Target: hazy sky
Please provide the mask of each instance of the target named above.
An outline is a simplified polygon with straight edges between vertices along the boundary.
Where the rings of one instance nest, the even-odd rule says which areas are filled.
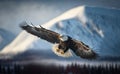
[[[19,25],[20,23],[24,21],[31,22],[34,24],[36,24],[36,25],[45,23],[55,17],[56,17],[64,12],[69,9],[73,7],[75,7],[79,5],[81,3],[79,3],[75,1],[72,2],[68,1],[70,2],[66,2],[64,3],[63,1],[59,2],[57,1],[53,2],[55,1],[49,2],[44,1],[34,2],[32,1],[28,2],[24,1],[20,2],[16,2],[10,1],[11,2],[6,1],[8,2],[0,2],[0,28],[3,28],[11,31],[16,34],[18,34],[20,30]]]
[[[22,30],[19,28],[19,24],[24,21],[31,22],[36,25],[45,23],[50,20],[68,10],[74,7],[80,6],[83,5],[95,6],[106,7],[111,7],[120,8],[120,4],[119,4],[120,2],[113,0],[109,1],[111,0],[105,0],[107,1],[101,0],[96,0],[98,1],[90,0],[83,0],[85,1],[81,0],[42,0],[38,1],[30,0],[28,3],[28,0],[24,1],[26,0],[22,0],[12,1],[6,0],[4,1],[0,1],[0,28],[3,28],[12,32],[15,34],[17,34]]]

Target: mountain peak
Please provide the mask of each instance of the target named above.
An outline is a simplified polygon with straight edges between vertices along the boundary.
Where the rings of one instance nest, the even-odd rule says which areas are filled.
[[[120,28],[119,24],[120,22],[120,18],[118,17],[120,14],[117,13],[120,13],[120,10],[112,9],[108,8],[92,7],[85,6],[81,6],[72,9],[66,12],[59,16],[44,24],[42,26],[46,28],[57,32],[62,34],[63,33],[69,35],[73,38],[83,42],[91,47],[95,51],[99,53],[101,57],[102,56],[112,56],[110,55],[116,56],[120,56],[119,53],[120,51],[118,50],[120,42],[120,37],[117,36],[119,36]],[[2,53],[15,53],[15,54],[24,52],[25,51],[26,51],[31,45],[33,49],[51,49],[51,44],[32,35],[31,35],[24,31],[22,31],[11,44],[10,44],[2,50]],[[47,47],[43,47],[44,44]],[[114,16],[110,14],[115,14]],[[112,37],[111,35],[112,33]],[[48,50],[50,51],[52,50]],[[118,40],[115,40],[116,39]],[[9,50],[10,49],[12,50]]]

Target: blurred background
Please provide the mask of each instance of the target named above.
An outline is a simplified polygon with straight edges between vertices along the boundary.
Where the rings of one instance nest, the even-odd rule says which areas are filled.
[[[29,66],[30,66],[31,71],[35,72],[35,69],[40,69],[36,71],[42,71],[48,69],[45,67],[43,67],[43,65],[47,65],[49,69],[49,71],[54,71],[50,69],[48,65],[66,66],[68,68],[64,69],[63,68],[64,67],[53,67],[58,70],[56,70],[64,73],[64,70],[67,71],[74,71],[75,73],[74,68],[76,68],[79,72],[79,67],[76,65],[81,64],[82,66],[81,70],[82,70],[89,73],[93,68],[92,69],[89,67],[85,67],[85,65],[92,66],[90,65],[97,67],[95,66],[101,65],[98,68],[101,73],[102,68],[100,67],[104,66],[111,67],[111,70],[115,74],[113,67],[115,67],[115,71],[119,71],[120,66],[119,68],[118,66],[120,62],[120,30],[120,1],[110,0],[57,0],[6,0],[1,0],[0,3],[0,67],[0,73],[6,74],[11,73],[17,73],[24,72],[21,74],[27,73],[31,73],[28,71]],[[46,28],[52,30],[61,34],[66,34],[72,37],[73,38],[83,42],[92,48],[99,56],[97,59],[93,60],[89,60],[83,59],[74,55],[74,52],[72,57],[66,58],[60,57],[54,54],[51,49],[53,45],[52,44],[38,38],[22,30],[19,26],[19,25],[25,21],[29,24],[33,24],[36,26],[41,25]],[[39,68],[38,66],[36,67],[36,64],[40,64]],[[106,71],[106,69],[103,70],[106,72],[110,72],[110,71]],[[99,74],[98,70],[95,72]],[[34,63],[35,65],[31,65],[32,64],[30,63]],[[31,64],[26,66],[26,65],[23,64],[25,64]]]
[[[79,0],[59,0],[61,1],[53,0],[48,0],[50,1],[44,0],[37,1],[29,0],[20,0],[22,1],[16,0],[1,0],[0,3],[0,59],[3,60],[9,59],[13,60],[14,59],[18,60],[29,59],[33,59],[41,61],[40,59],[48,60],[48,58],[53,60],[68,61],[73,61],[77,60],[79,63],[79,60],[85,61],[89,61],[76,56],[73,54],[75,56],[68,58],[63,58],[56,55],[52,52],[52,44],[51,44],[32,35],[31,35],[24,31],[19,27],[20,23],[24,22],[25,21],[29,24],[33,23],[36,26],[41,25],[46,28],[57,32],[62,34],[66,34],[78,40],[83,42],[91,47],[95,52],[99,54],[100,57],[93,61],[98,61],[102,60],[107,61],[119,61],[120,59],[120,49],[119,51],[120,45],[120,35],[119,37],[120,31],[120,6],[119,1],[109,0],[103,1],[105,0],[83,0],[85,1]]]

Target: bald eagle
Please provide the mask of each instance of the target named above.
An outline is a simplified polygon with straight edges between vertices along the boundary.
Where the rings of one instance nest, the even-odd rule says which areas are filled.
[[[31,26],[26,23],[22,24],[24,23],[20,24],[20,27],[24,30],[25,30],[29,33],[36,36],[40,37],[40,38],[45,40],[49,42],[54,44],[53,49],[54,53],[58,55],[59,56],[67,57],[72,56],[71,50],[72,51],[76,54],[76,55],[82,57],[80,58],[91,59],[95,59],[97,56],[97,54],[92,50],[91,49],[88,45],[85,44],[81,41],[76,40],[71,37],[67,35],[62,35],[53,31],[46,29],[41,26],[40,27],[32,26]]]

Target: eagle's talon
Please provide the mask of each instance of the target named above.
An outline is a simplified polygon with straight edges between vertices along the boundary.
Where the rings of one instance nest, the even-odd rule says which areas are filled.
[[[58,52],[61,50],[57,49],[55,50]]]
[[[64,51],[62,49],[60,53],[63,54],[64,54]]]

